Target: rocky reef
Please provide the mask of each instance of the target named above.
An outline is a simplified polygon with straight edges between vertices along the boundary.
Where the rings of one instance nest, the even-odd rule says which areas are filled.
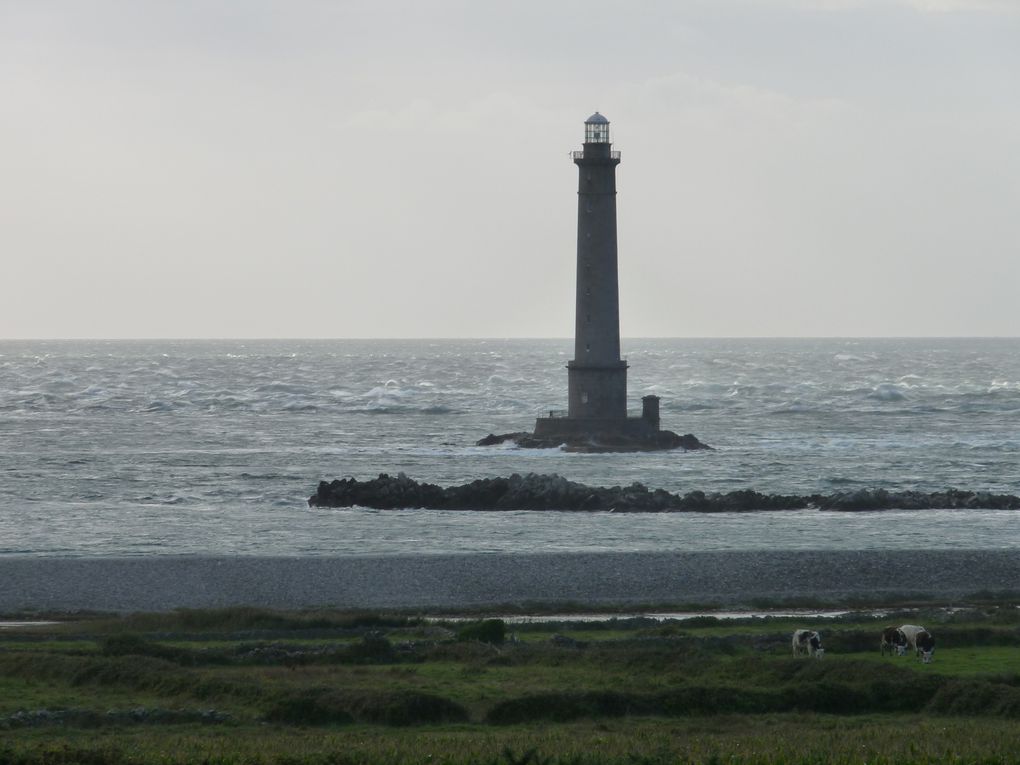
[[[501,434],[490,434],[476,442],[476,446],[489,446],[512,442],[522,448],[561,448],[565,451],[597,453],[602,452],[622,452],[655,451],[678,449],[685,451],[702,450],[713,450],[711,446],[703,443],[693,434],[680,435],[668,430],[658,430],[641,436],[617,433],[582,436],[550,437],[528,432],[516,432]]]
[[[307,500],[310,507],[346,507],[357,506],[378,509],[416,508],[484,511],[527,510],[644,512],[740,512],[803,509],[843,511],[872,511],[894,509],[1020,509],[1020,496],[950,489],[931,493],[912,491],[894,492],[878,489],[831,494],[793,495],[763,494],[749,489],[722,493],[689,492],[685,494],[671,493],[661,489],[651,490],[638,482],[625,487],[590,487],[556,475],[514,474],[506,478],[479,479],[463,485],[444,487],[414,480],[401,473],[394,477],[384,474],[365,482],[352,478],[320,482],[316,493]]]

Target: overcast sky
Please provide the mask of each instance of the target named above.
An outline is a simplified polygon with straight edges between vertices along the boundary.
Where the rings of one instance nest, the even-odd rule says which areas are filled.
[[[567,153],[581,147],[584,119],[597,109],[610,118],[614,147],[622,152],[618,190],[622,331],[625,336],[767,336],[1020,335],[1020,0],[651,0],[647,2],[323,0],[0,0],[0,337],[569,337],[573,331],[577,171]]]

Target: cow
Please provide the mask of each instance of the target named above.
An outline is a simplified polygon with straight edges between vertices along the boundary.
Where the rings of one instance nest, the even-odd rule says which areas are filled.
[[[890,655],[902,656],[906,654],[908,643],[907,637],[901,628],[891,627],[887,627],[882,631],[880,646],[880,652],[883,656],[888,651]]]
[[[805,655],[821,659],[824,654],[824,648],[821,647],[821,637],[819,632],[803,629],[798,629],[793,633],[792,642],[792,650],[794,656]]]
[[[931,663],[935,646],[935,641],[931,634],[923,627],[916,625],[902,625],[899,629],[903,632],[907,640],[909,646],[915,651],[915,655],[920,657],[923,663],[927,664]]]

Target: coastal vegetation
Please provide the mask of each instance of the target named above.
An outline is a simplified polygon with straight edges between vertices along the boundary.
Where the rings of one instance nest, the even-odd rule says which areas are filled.
[[[954,609],[936,608],[851,612],[840,616],[654,619],[623,616],[522,622],[479,614],[460,617],[320,611],[284,612],[239,608],[114,616],[86,615],[0,631],[0,762],[31,764],[252,763],[548,763],[859,763],[1009,762],[1020,748],[1020,611],[1003,603]],[[938,640],[934,663],[878,654],[882,626],[907,622],[925,624]],[[823,659],[793,658],[789,638],[798,626],[820,630],[826,652]]]

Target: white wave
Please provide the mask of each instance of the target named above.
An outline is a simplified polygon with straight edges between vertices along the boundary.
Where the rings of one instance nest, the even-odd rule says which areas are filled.
[[[674,395],[674,392],[664,384],[655,383],[644,386],[643,391],[647,394],[652,394],[659,395],[663,397]]]
[[[906,395],[899,385],[889,383],[883,383],[874,387],[868,398],[889,402],[906,400]]]
[[[372,387],[365,395],[366,397],[393,396],[403,397],[404,396],[412,395],[414,391],[403,388],[395,381],[389,380],[384,385]]]

